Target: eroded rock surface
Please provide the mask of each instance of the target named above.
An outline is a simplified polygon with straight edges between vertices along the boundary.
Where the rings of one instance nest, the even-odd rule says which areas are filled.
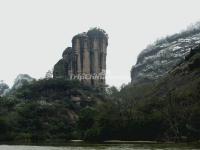
[[[105,84],[105,80],[106,60],[107,52],[108,40],[108,36],[104,30],[97,28],[95,28],[88,31],[74,36],[72,40],[72,47],[69,47],[65,49],[62,55],[62,59],[58,61],[58,62],[54,67],[53,76],[54,78],[75,79],[79,79],[83,82],[88,84],[93,85]],[[94,80],[94,77],[98,77],[96,78]]]
[[[153,44],[149,46],[141,52],[138,58],[136,65],[133,66],[131,72],[132,83],[134,84],[153,81],[161,77],[176,66],[177,65],[184,60],[185,56],[189,54],[191,49],[199,45],[200,43],[200,25],[199,23],[197,24],[191,29],[190,29],[178,34],[175,34],[164,39],[160,40]]]

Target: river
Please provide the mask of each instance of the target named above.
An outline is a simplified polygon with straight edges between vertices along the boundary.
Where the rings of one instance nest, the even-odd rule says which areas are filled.
[[[170,144],[93,144],[89,145],[78,145],[60,146],[34,146],[10,145],[0,145],[0,150],[200,150],[200,147],[192,145],[188,145],[184,144],[180,145]]]

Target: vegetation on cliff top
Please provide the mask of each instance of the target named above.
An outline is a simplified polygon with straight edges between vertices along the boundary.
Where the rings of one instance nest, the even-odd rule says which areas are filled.
[[[102,29],[97,27],[93,27],[95,28],[91,28],[86,32],[80,33],[74,36],[73,39],[78,38],[83,38],[85,37],[96,38],[94,37],[99,38],[103,38],[108,39],[109,38],[108,35],[105,30]]]

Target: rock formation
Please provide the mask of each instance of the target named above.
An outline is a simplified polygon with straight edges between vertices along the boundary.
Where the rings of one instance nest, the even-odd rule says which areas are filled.
[[[131,73],[132,83],[135,84],[139,83],[150,82],[155,80],[163,76],[176,66],[181,62],[183,61],[185,57],[189,54],[191,49],[199,45],[200,43],[200,23],[188,30],[186,30],[181,33],[172,35],[160,40],[149,46],[144,50],[142,51],[138,57],[138,59],[136,65],[132,67]]]
[[[0,81],[0,96],[4,96],[9,90],[9,86],[5,83],[2,81]]]
[[[17,90],[18,89],[24,85],[30,83],[35,80],[35,79],[30,76],[31,75],[25,74],[19,74],[16,78],[13,85],[11,90],[14,91],[12,90]]]
[[[58,61],[56,65],[54,66],[53,75],[54,78],[73,79],[78,79],[82,81],[82,82],[90,85],[94,85],[105,84],[106,59],[108,42],[108,36],[104,30],[96,28],[89,30],[87,33],[85,32],[74,36],[72,40],[72,47],[69,47],[65,49],[62,55],[62,59]]]

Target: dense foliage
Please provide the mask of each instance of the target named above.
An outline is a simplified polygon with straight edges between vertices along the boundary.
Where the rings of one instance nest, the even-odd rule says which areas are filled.
[[[97,88],[93,88],[89,86],[83,86],[80,82],[76,81],[61,80],[49,79],[43,79],[38,81],[34,81],[30,83],[25,84],[20,88],[13,92],[9,95],[5,97],[0,97],[0,141],[9,141],[32,142],[36,142],[61,140],[63,141],[71,139],[74,137],[74,128],[76,127],[76,123],[78,119],[78,114],[80,110],[86,107],[91,107],[95,105],[97,101],[99,102],[104,100],[103,94],[102,90]]]

